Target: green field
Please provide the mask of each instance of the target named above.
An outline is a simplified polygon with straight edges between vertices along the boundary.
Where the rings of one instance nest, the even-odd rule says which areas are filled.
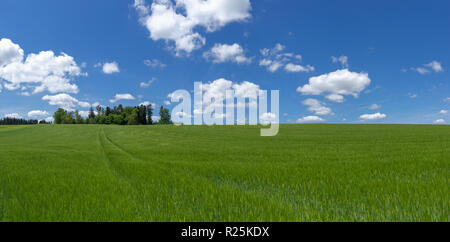
[[[282,125],[278,137],[260,137],[258,126],[180,126],[99,126],[95,125],[0,127],[0,221],[449,221],[450,203],[450,126],[401,125]]]

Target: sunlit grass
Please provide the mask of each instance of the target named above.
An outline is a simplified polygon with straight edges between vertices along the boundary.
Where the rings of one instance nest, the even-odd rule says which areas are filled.
[[[386,125],[282,125],[277,137],[259,137],[259,127],[227,126],[200,127],[194,126],[93,126],[89,125],[55,126],[46,125],[17,128],[0,128],[0,221],[449,221],[450,126]]]

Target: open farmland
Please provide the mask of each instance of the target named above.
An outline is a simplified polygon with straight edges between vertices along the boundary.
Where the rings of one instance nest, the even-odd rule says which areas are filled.
[[[278,137],[260,137],[258,126],[152,126],[44,125],[0,128],[0,221],[449,221],[450,188],[450,126],[402,125],[282,125]]]

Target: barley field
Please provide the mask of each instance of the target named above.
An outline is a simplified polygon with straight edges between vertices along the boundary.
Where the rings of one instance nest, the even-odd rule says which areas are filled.
[[[279,135],[275,137],[259,137],[260,126],[129,126],[71,125],[0,126],[0,221],[379,221],[449,221],[450,209],[450,126],[416,125],[354,125],[313,124],[309,125],[281,125]]]

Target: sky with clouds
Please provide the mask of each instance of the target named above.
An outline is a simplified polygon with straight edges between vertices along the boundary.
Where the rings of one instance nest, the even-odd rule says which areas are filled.
[[[349,0],[340,1],[304,0],[126,0],[117,1],[3,0],[0,4],[0,116],[46,119],[59,107],[85,112],[93,105],[130,105],[147,104],[164,105],[172,108],[177,104],[170,102],[170,94],[179,88],[193,92],[195,81],[207,84],[202,87],[207,96],[223,98],[220,87],[232,88],[241,95],[254,90],[280,90],[280,122],[285,123],[412,123],[445,124],[450,122],[450,59],[450,2],[445,0],[417,1],[371,1]],[[273,113],[266,113],[260,117],[262,121],[274,119]]]

